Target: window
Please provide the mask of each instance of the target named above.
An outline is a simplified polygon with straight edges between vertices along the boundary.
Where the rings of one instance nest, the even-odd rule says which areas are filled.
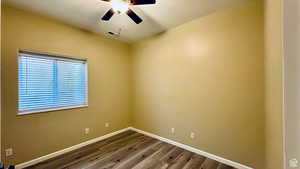
[[[86,60],[72,59],[60,56],[52,56],[54,55],[36,53],[24,51],[19,51],[19,81],[18,79],[19,86],[19,114],[27,114],[48,111],[72,108],[87,106],[87,65]]]

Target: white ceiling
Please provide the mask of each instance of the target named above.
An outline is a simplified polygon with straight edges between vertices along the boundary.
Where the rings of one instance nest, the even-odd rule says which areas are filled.
[[[207,15],[213,12],[233,5],[240,2],[247,1],[245,0],[157,0],[156,5],[152,5],[130,6],[144,21],[138,25],[133,22],[126,14],[118,15],[114,15],[110,21],[106,22],[99,19],[111,8],[109,3],[98,0],[2,0],[6,3],[10,4],[15,7],[31,11],[57,19],[69,24],[97,33],[104,34],[108,36],[107,31],[117,32],[120,28],[122,29],[121,36],[117,38],[117,39],[129,42],[134,42],[161,32],[199,17]]]

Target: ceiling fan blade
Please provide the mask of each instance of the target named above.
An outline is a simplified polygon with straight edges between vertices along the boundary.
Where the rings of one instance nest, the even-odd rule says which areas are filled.
[[[143,20],[132,10],[130,9],[125,13],[137,24],[141,23]]]
[[[156,0],[130,0],[130,4],[135,5],[140,5],[155,4],[156,2]]]
[[[101,19],[105,21],[107,21],[111,19],[111,18],[114,14],[114,13],[113,9],[110,9],[110,10],[106,12],[106,13]]]
[[[112,0],[102,0],[100,1],[110,2]]]

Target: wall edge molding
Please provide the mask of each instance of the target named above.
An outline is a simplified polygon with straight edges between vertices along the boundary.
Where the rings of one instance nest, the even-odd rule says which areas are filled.
[[[23,163],[18,164],[14,167],[17,169],[22,169],[29,166],[34,165],[41,162],[58,156],[72,151],[83,147],[97,142],[108,138],[126,131],[131,129],[128,127],[126,128],[109,133],[99,137],[94,138],[89,140],[75,145],[58,151],[45,155]]]
[[[26,162],[15,165],[16,169],[22,169],[29,166],[34,165],[41,162],[58,156],[72,151],[83,147],[94,143],[108,138],[126,131],[131,130],[148,136],[159,140],[179,147],[192,152],[206,157],[217,161],[234,167],[238,169],[254,169],[252,168],[247,166],[230,160],[228,160],[222,157],[217,156],[212,154],[184,144],[153,134],[133,127],[129,127],[119,130],[113,132],[93,139],[83,142],[67,148],[51,153]]]
[[[174,141],[170,139],[165,138],[151,133],[138,129],[133,127],[129,127],[129,129],[137,132],[148,136],[159,140],[165,142],[179,147],[192,152],[206,157],[217,161],[222,163],[225,164],[229,165],[238,169],[254,169],[250,167],[233,161],[225,159],[226,158],[220,157],[215,155],[201,150],[185,144]]]

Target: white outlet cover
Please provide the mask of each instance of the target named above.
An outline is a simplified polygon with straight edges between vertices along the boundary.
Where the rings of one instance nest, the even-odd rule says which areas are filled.
[[[13,154],[13,149],[11,148],[9,148],[5,150],[6,157],[7,156],[12,156]]]
[[[175,128],[171,128],[171,133],[174,134],[175,132]]]
[[[194,139],[195,138],[195,134],[196,133],[192,132],[191,131],[190,138]]]
[[[106,124],[105,122],[105,127],[109,127],[110,124],[107,122]]]
[[[89,134],[90,132],[90,128],[85,128],[85,134]]]
[[[293,168],[297,168],[298,166],[298,160],[296,159],[293,159],[289,160],[289,167]]]

